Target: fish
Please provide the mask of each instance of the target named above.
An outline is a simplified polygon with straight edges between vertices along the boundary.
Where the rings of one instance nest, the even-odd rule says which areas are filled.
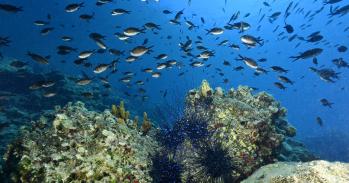
[[[223,29],[218,27],[215,27],[211,29],[210,30],[206,29],[207,33],[206,35],[210,34],[215,35],[220,35],[224,33],[224,30]]]
[[[147,22],[149,23],[144,24],[144,27],[151,30],[157,29],[155,30],[161,30],[160,25],[156,24],[152,22]]]
[[[60,38],[64,41],[69,42],[67,41],[72,41],[74,39],[68,36],[63,36]]]
[[[278,18],[281,14],[281,12],[277,12],[273,13],[270,17],[269,15],[269,22],[272,23],[276,20],[278,19]]]
[[[48,57],[49,59],[49,56],[45,57],[42,56],[35,53],[29,52],[26,54],[29,56],[35,61],[40,64],[45,64],[43,65],[49,64]]]
[[[270,4],[266,2],[263,2],[263,5],[267,7],[270,7]]]
[[[202,16],[200,19],[203,25],[204,23],[205,25],[205,20]]]
[[[69,13],[72,13],[77,11],[82,7],[84,7],[84,3],[83,2],[81,3],[75,3],[69,4],[65,7],[65,11]]]
[[[333,58],[332,63],[338,67],[336,68],[343,68],[341,67],[345,68],[349,68],[349,64],[345,61],[344,60],[343,58],[337,58],[339,59],[334,59]]]
[[[53,92],[45,92],[43,95],[44,97],[49,98],[53,97],[57,95],[57,93]]]
[[[349,12],[349,4],[347,5],[346,5],[342,7],[336,7],[334,10],[332,7],[331,5],[330,11],[330,15],[329,13],[330,17],[337,15],[342,16],[343,16]]]
[[[80,52],[78,57],[81,59],[86,59],[90,57],[95,51],[96,50],[88,50]]]
[[[133,48],[130,53],[130,55],[135,57],[139,57],[143,55],[152,51],[151,49],[153,46],[148,47],[142,46],[138,46],[134,48]]]
[[[5,11],[11,13],[17,13],[23,11],[22,7],[18,7],[10,4],[0,3],[0,10]]]
[[[161,73],[159,72],[154,72],[150,75],[154,78],[159,78],[161,75]]]
[[[200,67],[204,66],[204,63],[199,61],[195,61],[190,64],[192,67]]]
[[[95,15],[94,11],[92,14],[82,14],[78,17],[82,20],[84,20],[88,22],[92,19],[93,19]]]
[[[249,23],[241,21],[242,22],[238,22],[233,24],[229,24],[227,25],[231,26],[232,29],[240,30],[240,34],[241,33],[250,29],[251,27]]]
[[[44,26],[49,24],[50,22],[38,20],[36,21],[34,21],[34,25],[40,26]]]
[[[107,48],[106,44],[100,39],[96,39],[95,41],[98,47],[104,50],[108,49]]]
[[[165,63],[160,63],[156,66],[157,70],[161,70],[167,68],[167,64]]]
[[[99,74],[105,71],[109,68],[110,64],[100,64],[96,66],[93,72],[97,74]]]
[[[326,82],[333,83],[336,82],[334,81],[339,79],[339,74],[341,73],[336,72],[332,69],[328,68],[317,69],[313,67],[308,68],[315,73],[320,77],[320,79],[325,81]]]
[[[313,42],[312,43],[320,41],[323,39],[323,36],[319,34],[315,35],[314,35],[310,37],[305,41],[309,42]]]
[[[101,6],[105,4],[111,3],[113,0],[98,0],[96,3],[97,6]]]
[[[274,86],[275,86],[280,89],[283,90],[287,89],[286,88],[282,83],[278,82],[274,82]]]
[[[288,83],[292,85],[294,84],[294,82],[288,78],[284,76],[278,76],[278,78],[281,82]]]
[[[163,12],[162,10],[163,14],[172,14],[172,12],[168,10],[163,10]]]
[[[254,45],[259,44],[261,46],[263,46],[264,42],[262,41],[264,40],[259,37],[255,37],[250,35],[244,35],[240,37],[241,42],[246,45],[249,46],[256,46]]]
[[[284,28],[286,29],[287,33],[289,33],[290,34],[294,32],[294,29],[290,24],[286,24],[286,22]]]
[[[133,27],[128,27],[130,28],[126,28],[123,32],[124,35],[132,37],[133,36],[137,35],[141,33],[144,33],[144,29],[140,29]]]
[[[324,5],[333,4],[343,1],[341,0],[324,0],[323,3]]]
[[[243,55],[237,55],[240,57],[236,60],[240,60],[244,61],[245,64],[249,67],[253,69],[257,69],[258,68],[258,64],[257,63],[254,59],[242,56]]]
[[[338,52],[342,53],[347,51],[347,47],[343,45],[342,45],[338,47],[337,50]]]
[[[327,107],[332,108],[332,105],[335,104],[331,102],[327,99],[325,98],[321,98],[323,99],[320,99],[320,103],[324,106]]]
[[[288,57],[291,58],[295,59],[292,61],[296,61],[300,59],[301,59],[305,60],[303,59],[313,58],[319,55],[323,52],[323,49],[319,48],[312,48],[314,49],[310,49],[303,52],[299,53],[299,55],[295,56]]]
[[[115,49],[109,49],[109,53],[113,55],[119,56],[124,55],[124,51],[119,50]]]
[[[323,121],[320,117],[316,117],[316,121],[319,126],[322,127],[323,125]]]
[[[129,14],[132,12],[124,9],[115,9],[111,11],[111,15],[114,16],[116,16],[125,14]]]
[[[271,66],[273,67],[269,67],[274,71],[280,73],[286,73],[289,71],[279,66]]]
[[[155,59],[159,60],[163,60],[168,58],[168,55],[166,54],[159,54],[158,56],[154,57]]]
[[[40,33],[41,35],[46,36],[47,35],[55,29],[52,27],[48,27],[43,29],[40,31]]]

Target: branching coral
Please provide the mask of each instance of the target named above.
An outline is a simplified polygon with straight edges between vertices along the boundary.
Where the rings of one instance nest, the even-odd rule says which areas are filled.
[[[149,120],[146,112],[144,112],[143,115],[143,122],[141,128],[142,131],[145,136],[149,131],[151,128],[151,124],[150,120]]]
[[[120,102],[119,106],[113,105],[112,104],[111,112],[117,119],[118,122],[124,124],[126,123],[129,118],[130,114],[130,112],[125,110],[124,103],[125,102],[121,101]]]

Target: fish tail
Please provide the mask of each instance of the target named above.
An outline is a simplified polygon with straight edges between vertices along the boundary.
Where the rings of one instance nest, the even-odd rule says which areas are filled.
[[[300,57],[296,56],[292,56],[288,58],[293,58],[293,62],[294,62],[300,59]]]

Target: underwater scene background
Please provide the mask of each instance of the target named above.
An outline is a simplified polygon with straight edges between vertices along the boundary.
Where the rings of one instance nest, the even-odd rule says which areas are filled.
[[[326,177],[337,171],[348,173],[349,149],[348,51],[349,27],[347,19],[349,11],[349,0],[278,1],[236,0],[93,0],[89,1],[1,0],[0,7],[0,153],[2,157],[0,173],[6,182],[98,181],[103,182],[241,182],[272,181],[272,165],[285,166],[285,174],[298,174],[291,171],[297,164],[283,162],[303,162],[301,171],[322,170],[326,167],[332,167],[333,172],[322,172],[328,182],[349,182],[348,174],[337,175],[338,180]],[[269,172],[261,168],[271,165]],[[330,164],[338,160],[343,164]],[[301,180],[306,179],[304,175],[298,175]]]

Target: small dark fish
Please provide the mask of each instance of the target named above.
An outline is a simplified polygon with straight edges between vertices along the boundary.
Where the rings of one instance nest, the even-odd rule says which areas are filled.
[[[319,117],[316,117],[316,120],[317,124],[321,126],[322,128],[323,124],[323,120]]]
[[[84,63],[87,59],[83,59],[79,58],[79,59],[74,60],[74,64],[79,65]]]
[[[278,79],[283,82],[286,83],[288,83],[292,85],[294,84],[294,82],[288,78],[284,76],[279,76]]]
[[[323,1],[324,5],[330,4],[334,4],[342,1],[343,0],[325,0]]]
[[[93,19],[93,18],[95,14],[94,12],[91,14],[82,14],[78,17],[81,17],[79,18],[88,22],[92,19]]]
[[[200,18],[200,19],[203,24],[205,24],[205,21],[203,17]]]
[[[172,12],[168,10],[163,10],[163,13],[166,14],[172,14]]]
[[[258,59],[258,62],[266,62],[268,60],[265,58],[260,58],[262,59]]]
[[[287,33],[293,33],[294,32],[294,28],[289,24],[285,24],[284,28],[286,29]]]
[[[263,5],[269,7],[270,7],[270,4],[266,2],[263,2]]]
[[[17,13],[24,10],[21,9],[23,8],[21,7],[17,7],[13,5],[9,4],[0,4],[0,10],[1,10],[12,13]]]
[[[271,69],[276,72],[281,73],[286,73],[289,71],[279,66],[272,66]]]
[[[312,61],[314,63],[312,64],[318,65],[318,61],[316,57],[314,57]]]
[[[283,90],[287,89],[286,88],[283,84],[278,82],[274,82],[274,85],[278,88]]]
[[[236,66],[238,67],[234,67],[235,72],[236,71],[240,71],[244,69],[244,67],[240,66]]]
[[[337,48],[338,52],[346,52],[347,51],[347,47],[343,45],[341,46],[340,46]]]
[[[40,31],[41,35],[46,36],[47,35],[55,29],[52,27],[47,27],[49,28],[45,28]]]
[[[328,100],[324,98],[323,97],[320,101],[323,106],[327,107],[332,108],[332,105],[335,103],[333,103]]]
[[[231,65],[229,61],[224,60],[223,65],[228,66],[230,66]]]
[[[343,58],[337,58],[339,59],[334,59],[333,58],[332,63],[338,67],[336,68],[340,68],[344,67],[349,68],[349,64],[345,61],[344,62]]]
[[[318,34],[319,35],[315,35],[311,37],[308,37],[310,38],[305,41],[309,42],[317,42],[323,39],[323,36]]]

